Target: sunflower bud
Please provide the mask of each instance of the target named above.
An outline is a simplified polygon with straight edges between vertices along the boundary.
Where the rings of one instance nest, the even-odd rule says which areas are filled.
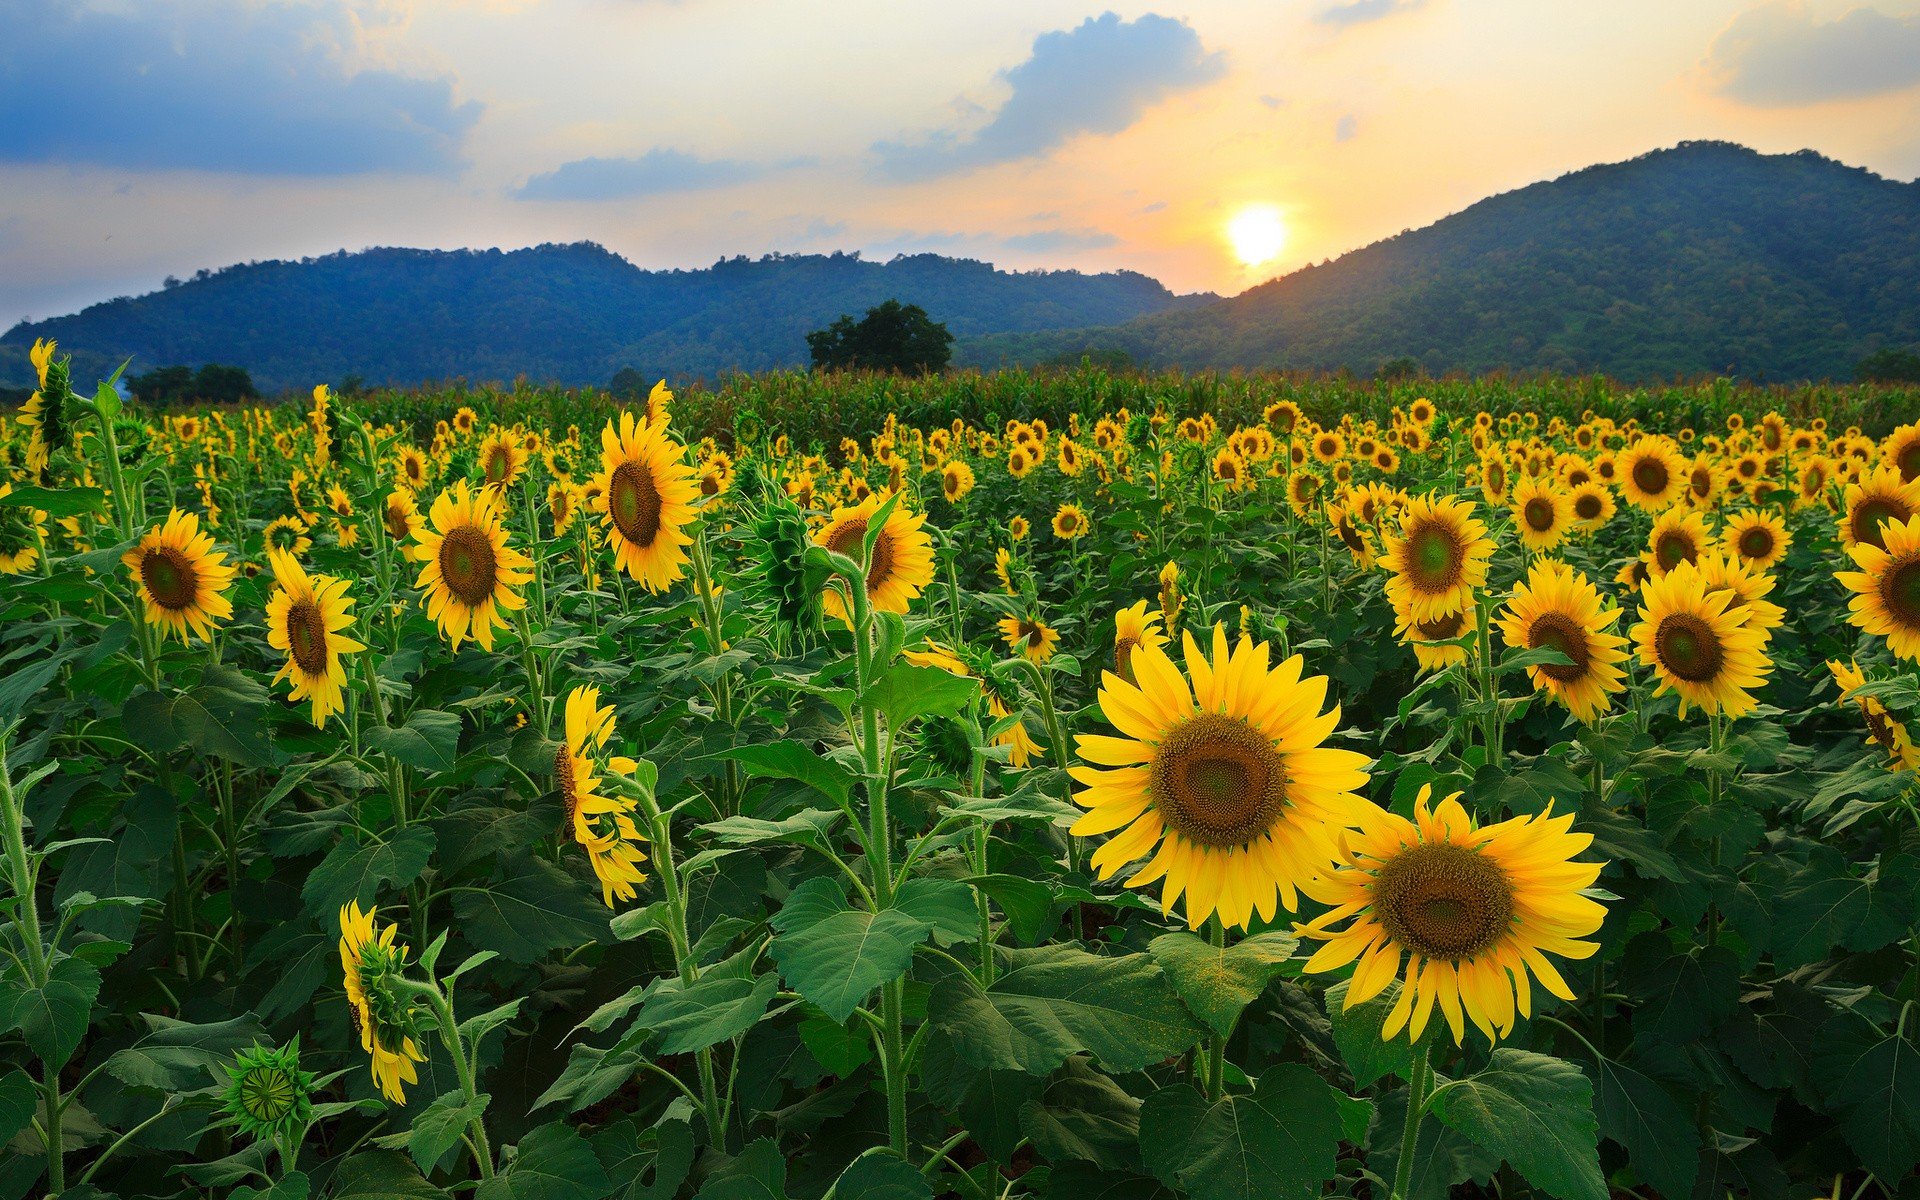
[[[315,1085],[313,1074],[300,1069],[298,1034],[287,1046],[275,1048],[256,1045],[240,1053],[226,1069],[230,1080],[222,1099],[224,1111],[241,1131],[256,1139],[275,1140],[299,1134],[312,1119],[311,1094]]]

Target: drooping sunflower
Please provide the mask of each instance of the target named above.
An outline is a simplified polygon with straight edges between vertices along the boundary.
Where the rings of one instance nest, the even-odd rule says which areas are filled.
[[[40,544],[47,534],[48,513],[42,510],[0,505],[0,574],[22,574],[32,569],[40,559]],[[0,497],[9,496],[13,490],[13,483],[0,483]]]
[[[232,617],[232,606],[225,594],[235,575],[223,552],[215,550],[212,537],[200,529],[197,515],[175,508],[164,523],[149,530],[121,560],[131,573],[144,601],[147,622],[186,641],[189,628],[203,639],[212,639],[215,622]]]
[[[1479,625],[1475,606],[1468,605],[1456,612],[1425,621],[1415,620],[1407,609],[1395,607],[1395,631],[1402,643],[1413,648],[1418,665],[1424,671],[1434,671],[1465,662],[1469,651],[1463,646],[1446,644],[1476,631]]]
[[[371,1063],[371,1073],[382,1094],[394,1103],[406,1104],[403,1085],[418,1082],[414,1064],[426,1061],[415,1042],[412,995],[396,988],[385,977],[402,972],[409,948],[396,942],[397,926],[389,925],[380,930],[376,924],[377,907],[363,912],[355,900],[340,908],[338,946],[350,1016]]]
[[[1655,520],[1648,541],[1650,571],[1656,576],[1663,575],[1683,563],[1694,563],[1715,542],[1704,515],[1696,511],[1674,508],[1663,513]]]
[[[434,499],[427,522],[415,530],[413,556],[422,566],[415,586],[425,592],[425,609],[457,652],[462,641],[471,636],[485,650],[492,651],[495,627],[508,623],[499,610],[518,611],[526,601],[515,589],[531,580],[531,560],[509,546],[506,526],[495,497],[489,490],[472,491],[463,479]]]
[[[1518,1019],[1531,1016],[1531,978],[1565,1001],[1575,996],[1547,954],[1580,961],[1596,953],[1597,943],[1585,940],[1604,923],[1605,907],[1586,894],[1605,864],[1574,861],[1592,843],[1591,835],[1572,832],[1573,814],[1520,816],[1481,829],[1459,802],[1457,792],[1432,809],[1430,784],[1416,798],[1414,821],[1374,808],[1364,831],[1345,840],[1338,869],[1303,885],[1308,895],[1332,909],[1296,931],[1326,943],[1305,964],[1306,972],[1325,973],[1358,961],[1344,1001],[1348,1009],[1375,997],[1398,977],[1403,986],[1380,1031],[1386,1041],[1405,1033],[1417,1043],[1437,1006],[1458,1044],[1469,1021],[1493,1042],[1511,1033]]]
[[[601,469],[592,478],[601,491],[593,503],[615,553],[616,567],[654,593],[664,591],[684,575],[692,537],[684,530],[694,520],[698,486],[691,469],[684,463],[685,449],[672,439],[665,424],[636,420],[632,413],[623,411],[618,426],[610,420],[602,431]]]
[[[296,558],[281,551],[269,551],[269,559],[277,585],[266,606],[269,645],[288,656],[272,682],[291,681],[291,702],[311,698],[312,719],[316,728],[323,727],[328,716],[343,709],[343,686],[347,675],[341,657],[366,650],[365,645],[342,633],[354,625],[347,580],[327,575],[308,576]]]
[[[1385,550],[1379,562],[1391,574],[1385,586],[1389,600],[1414,620],[1431,622],[1471,606],[1474,591],[1486,583],[1488,563],[1495,547],[1484,524],[1473,516],[1472,503],[1451,497],[1436,499],[1422,497],[1411,500],[1399,516],[1400,531],[1384,533]]]
[[[1512,505],[1515,527],[1522,545],[1536,552],[1551,551],[1563,541],[1574,523],[1572,498],[1550,478],[1542,476],[1522,479],[1514,488]]]
[[[1840,531],[1844,544],[1850,549],[1863,544],[1884,549],[1883,527],[1889,523],[1897,524],[1905,522],[1920,512],[1920,480],[1909,482],[1902,480],[1899,470],[1883,466],[1845,489]]]
[[[1655,695],[1673,692],[1680,697],[1680,715],[1684,718],[1689,705],[1738,719],[1756,705],[1748,689],[1761,687],[1773,667],[1763,650],[1767,634],[1729,610],[1734,602],[1730,590],[1709,590],[1707,578],[1694,563],[1682,563],[1663,575],[1648,579],[1641,591],[1641,620],[1629,631],[1642,664],[1652,669],[1660,683]]]
[[[1841,691],[1840,702],[1852,701],[1860,710],[1867,727],[1869,741],[1886,753],[1888,770],[1920,770],[1920,747],[1916,747],[1904,724],[1892,715],[1878,699],[1870,696],[1856,698],[1852,695],[1866,683],[1865,677],[1854,661],[1843,665],[1835,659],[1826,663]]]
[[[1138,685],[1133,665],[1134,654],[1144,645],[1159,649],[1166,645],[1166,637],[1161,627],[1161,613],[1147,609],[1147,601],[1140,601],[1128,608],[1118,610],[1115,615],[1114,673],[1127,683]]]
[[[647,838],[634,820],[637,804],[625,796],[601,794],[599,786],[606,770],[630,776],[638,765],[630,757],[601,755],[615,728],[613,705],[599,706],[599,688],[579,685],[568,694],[565,709],[565,741],[555,753],[555,772],[564,806],[564,831],[584,848],[603,889],[603,901],[610,908],[637,895],[636,886],[647,879]]]
[[[1230,655],[1225,627],[1215,625],[1211,659],[1189,633],[1183,640],[1190,682],[1161,648],[1142,646],[1132,655],[1137,685],[1107,673],[1098,694],[1101,712],[1122,736],[1078,735],[1075,802],[1089,810],[1070,830],[1076,836],[1113,834],[1090,859],[1103,880],[1151,852],[1151,859],[1126,881],[1133,888],[1164,879],[1162,903],[1170,912],[1183,895],[1186,920],[1196,929],[1217,911],[1224,925],[1246,928],[1256,912],[1271,920],[1278,902],[1294,912],[1300,886],[1336,861],[1341,830],[1360,827],[1370,806],[1356,793],[1366,785],[1368,761],[1364,755],[1323,745],[1340,721],[1338,704],[1322,714],[1327,679],[1303,676],[1298,655],[1269,668],[1269,645],[1243,637]]]
[[[74,434],[69,404],[71,395],[70,368],[67,359],[55,359],[56,342],[36,340],[28,355],[36,373],[37,387],[14,420],[29,432],[26,460],[27,470],[36,476],[46,471],[52,455],[72,445]]]
[[[1722,544],[1728,554],[1757,569],[1764,570],[1770,568],[1782,559],[1793,541],[1781,516],[1765,510],[1749,509],[1730,517],[1722,533]]]
[[[1616,456],[1615,463],[1618,486],[1630,503],[1647,510],[1663,509],[1675,501],[1685,488],[1687,460],[1665,436],[1647,435],[1639,438]]]
[[[1002,546],[995,550],[995,572],[1004,592],[1009,595],[1017,595],[1019,590],[1012,576],[1013,558],[1009,548]]]
[[[1603,608],[1599,591],[1589,579],[1564,563],[1540,560],[1533,565],[1527,577],[1518,583],[1497,622],[1504,640],[1515,649],[1554,649],[1572,661],[1568,664],[1538,664],[1527,668],[1534,685],[1570,711],[1581,722],[1592,722],[1610,706],[1610,696],[1625,689],[1626,638],[1611,631],[1619,616],[1619,609]]]
[[[865,582],[868,599],[876,610],[903,614],[934,577],[934,565],[931,536],[924,530],[925,514],[911,513],[903,502],[895,504],[875,538]],[[827,524],[814,536],[815,543],[859,561],[872,519],[888,498],[876,493],[852,507],[836,508]],[[822,606],[829,615],[845,621],[851,619],[838,586],[827,589]]]
[[[1899,523],[1887,522],[1880,525],[1885,547],[1865,543],[1849,546],[1848,553],[1860,570],[1837,572],[1835,577],[1855,594],[1849,601],[1850,622],[1868,634],[1886,637],[1890,651],[1904,660],[1920,660],[1920,515]]]
[[[1046,751],[1046,745],[1035,738],[1026,728],[1023,719],[1007,720],[1016,714],[1016,709],[997,687],[990,686],[988,690],[988,711],[996,725],[1007,721],[1006,727],[989,738],[993,745],[1009,747],[1009,764],[1016,769],[1024,769],[1037,757]]]
[[[1036,663],[1045,663],[1056,651],[1059,640],[1058,632],[1046,624],[1035,614],[1022,617],[1010,616],[1000,619],[998,626],[1009,649]]]
[[[1084,511],[1077,504],[1063,503],[1057,510],[1052,521],[1052,530],[1056,538],[1070,541],[1079,539],[1086,533],[1088,525]]]

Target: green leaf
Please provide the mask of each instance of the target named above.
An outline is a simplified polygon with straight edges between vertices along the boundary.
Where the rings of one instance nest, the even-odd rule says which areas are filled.
[[[435,710],[421,710],[410,714],[403,725],[396,727],[375,727],[367,731],[367,741],[373,747],[407,765],[431,773],[451,772],[458,763],[458,745],[463,722],[458,714]]]
[[[41,1097],[39,1087],[24,1071],[13,1070],[0,1077],[0,1145],[10,1142],[17,1133],[26,1128],[39,1108]]]
[[[432,857],[437,840],[431,828],[416,823],[398,831],[388,841],[361,845],[346,839],[337,844],[310,873],[301,892],[308,912],[325,921],[332,920],[340,907],[354,900],[365,908],[378,902],[382,884],[402,889],[418,878]]]
[[[1612,1060],[1600,1059],[1592,1073],[1597,1085],[1594,1102],[1600,1134],[1625,1147],[1631,1169],[1663,1196],[1687,1196],[1698,1173],[1701,1143],[1695,1122],[1660,1084],[1634,1069]]]
[[[1883,948],[1906,935],[1914,914],[1913,889],[1917,863],[1909,856],[1899,856],[1859,877],[1852,874],[1849,865],[1837,854],[1816,856],[1776,898],[1773,907],[1773,955],[1783,970],[1820,962],[1833,955],[1837,947],[1863,953]]]
[[[1098,1070],[1085,1057],[1070,1057],[1047,1083],[1040,1095],[1025,1102],[1019,1112],[1020,1129],[1034,1148],[1052,1162],[1087,1161],[1112,1170],[1138,1166],[1138,1149],[1141,1103]]]
[[[886,713],[889,723],[896,728],[903,728],[915,719],[925,716],[952,716],[966,706],[978,689],[978,680],[957,676],[939,668],[915,666],[904,661],[894,661],[870,690],[868,699]]]
[[[962,881],[921,877],[910,879],[895,892],[891,907],[905,913],[929,927],[936,942],[943,947],[978,940],[980,931],[978,910],[973,891]]]
[[[667,986],[655,992],[641,1007],[635,1021],[659,1036],[661,1054],[689,1053],[744,1034],[761,1019],[779,989],[776,977],[770,973],[753,978],[710,975],[687,987]]]
[[[431,1105],[414,1117],[406,1141],[408,1152],[423,1173],[431,1172],[442,1157],[458,1143],[470,1122],[483,1114],[490,1100],[489,1095],[482,1093],[475,1096],[473,1102],[466,1102],[457,1091],[448,1090],[436,1097]]]
[[[1666,933],[1657,931],[1639,935],[1629,943],[1622,960],[1620,978],[1626,991],[1639,1000],[1632,1017],[1634,1030],[1682,1046],[1704,1036],[1716,1023],[1736,1013],[1739,1005],[1740,972],[1737,956],[1727,946],[1693,946],[1677,951]]]
[[[1148,953],[1101,957],[1071,946],[1051,945],[1001,953],[1006,967],[986,991],[970,976],[949,977],[936,987],[929,1002],[929,1020],[952,1038],[957,1055],[973,1067],[1048,1074],[1074,1052],[1089,1051],[1110,1071],[1134,1071],[1193,1047],[1204,1032],[1188,1013],[1160,967]]]
[[[1592,1084],[1575,1065],[1560,1059],[1509,1048],[1495,1049],[1488,1068],[1473,1076],[1445,1084],[1433,1094],[1431,1112],[1443,1122],[1507,1161],[1533,1186],[1563,1200],[1608,1200],[1609,1192],[1599,1166]]]
[[[1047,1181],[1045,1196],[1050,1200],[1178,1200],[1176,1194],[1153,1178],[1131,1172],[1102,1170],[1090,1163],[1071,1162],[1054,1165]]]
[[[197,685],[175,695],[149,691],[132,696],[122,708],[122,724],[130,740],[156,751],[187,744],[203,756],[223,758],[248,767],[272,766],[277,757],[262,719],[270,694],[259,681],[232,667],[217,664],[206,666]]]
[[[100,990],[101,978],[97,968],[79,957],[63,957],[54,964],[44,987],[30,987],[17,966],[10,966],[5,975],[0,975],[0,1033],[17,1029],[42,1062],[57,1069],[64,1067],[84,1038],[89,1025],[91,1010]]]
[[[1823,1030],[1816,1047],[1816,1068],[1829,1109],[1845,1139],[1872,1173],[1884,1180],[1902,1179],[1920,1162],[1920,1050],[1902,1035],[1883,1036],[1863,1019],[1842,1015]]]
[[[701,825],[701,829],[712,834],[724,845],[741,846],[775,842],[797,844],[830,851],[828,835],[845,816],[838,810],[808,809],[778,821],[741,817],[732,817]]]
[[[518,855],[504,865],[510,873],[504,881],[460,890],[454,896],[453,908],[462,933],[478,948],[492,950],[517,963],[532,963],[555,949],[572,949],[588,942],[612,942],[608,913],[601,900],[580,881],[545,860]]]
[[[188,1092],[215,1083],[225,1086],[227,1079],[223,1068],[235,1053],[266,1039],[266,1031],[251,1013],[216,1023],[196,1024],[148,1014],[143,1017],[152,1029],[133,1045],[115,1052],[104,1063],[105,1070],[126,1085],[162,1091]]]
[[[407,1156],[397,1151],[373,1150],[354,1154],[339,1166],[334,1175],[330,1195],[333,1200],[449,1200],[449,1193],[430,1184]]]
[[[835,1185],[832,1195],[835,1200],[931,1200],[934,1193],[928,1180],[920,1170],[887,1150],[872,1150],[855,1159],[842,1173]]]
[[[91,487],[77,487],[54,489],[35,486],[16,486],[10,493],[0,497],[0,506],[40,509],[53,518],[69,517],[105,512],[107,497],[102,489]]]
[[[1385,1020],[1399,997],[1402,984],[1397,979],[1371,999],[1348,1009],[1344,1005],[1351,981],[1342,980],[1327,989],[1324,999],[1335,1043],[1354,1078],[1356,1087],[1363,1088],[1390,1074],[1410,1078],[1413,1053],[1412,1043],[1404,1036],[1389,1040],[1382,1037]]]
[[[1140,1143],[1148,1167],[1162,1181],[1185,1192],[1193,1200],[1243,1200],[1246,1196],[1315,1198],[1335,1173],[1342,1126],[1332,1090],[1310,1070],[1296,1064],[1281,1064],[1261,1075],[1252,1094],[1228,1095],[1211,1104],[1190,1085],[1180,1084],[1149,1096],[1141,1112]]]
[[[1219,949],[1191,932],[1179,931],[1154,937],[1148,948],[1189,1009],[1221,1037],[1230,1036],[1243,1010],[1257,998],[1295,952],[1298,943],[1292,935],[1277,931],[1254,935]]]
[[[797,780],[821,792],[843,807],[849,804],[857,776],[839,761],[815,753],[809,746],[797,741],[786,740],[767,744],[732,748],[717,757],[730,758],[740,763],[746,774],[754,777]]]
[[[517,1153],[505,1171],[482,1183],[475,1195],[477,1200],[599,1200],[612,1190],[612,1184],[588,1143],[569,1123],[555,1122],[535,1129],[519,1140]]]
[[[1001,908],[1017,942],[1031,943],[1039,939],[1055,901],[1052,890],[1043,882],[1012,874],[991,874],[971,878],[966,882],[983,890]]]
[[[748,1145],[740,1154],[716,1168],[696,1195],[696,1200],[786,1200],[786,1163],[772,1139],[762,1138]]]
[[[875,913],[850,907],[843,889],[835,879],[816,876],[795,889],[771,922],[776,932],[770,951],[792,988],[836,1021],[845,1021],[872,991],[903,974],[911,963],[914,947],[928,936],[932,924],[896,908]]]
[[[873,1047],[864,1022],[851,1026],[831,1021],[822,1016],[810,1016],[800,1022],[798,1032],[803,1043],[816,1060],[828,1071],[841,1078],[847,1078],[873,1058]]]
[[[229,1193],[228,1200],[308,1200],[311,1194],[311,1181],[305,1173],[291,1170],[263,1191],[243,1184]],[[71,1189],[62,1194],[62,1200],[79,1200],[78,1192]]]

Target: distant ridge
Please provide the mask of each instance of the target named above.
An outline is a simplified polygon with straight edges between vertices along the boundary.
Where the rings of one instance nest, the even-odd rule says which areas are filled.
[[[103,375],[131,355],[135,372],[161,365],[215,362],[246,366],[263,389],[301,388],[357,374],[370,384],[513,379],[604,385],[624,365],[671,379],[797,365],[806,362],[805,332],[892,298],[921,305],[960,337],[1117,323],[1217,296],[1180,297],[1138,272],[1007,271],[984,262],[924,254],[871,263],[854,254],[730,257],[702,270],[646,271],[594,243],[577,243],[508,251],[379,248],[302,260],[249,263],[207,272],[157,292],[100,303],[69,316],[18,324],[0,338],[6,362],[0,382],[24,382],[26,345],[49,336],[76,354],[76,377]]]
[[[1389,360],[1407,356],[1429,372],[1543,371],[1605,373],[1627,381],[1722,374],[1756,380],[1847,379],[1858,360],[1883,345],[1920,346],[1920,184],[1891,181],[1809,151],[1772,156],[1724,142],[1688,142],[1623,162],[1592,167],[1484,200],[1452,216],[1210,304],[1141,317],[1112,328],[990,336],[961,345],[959,361],[984,366],[1034,362],[1092,350],[1123,350],[1144,366],[1189,368],[1281,368],[1372,373]]]

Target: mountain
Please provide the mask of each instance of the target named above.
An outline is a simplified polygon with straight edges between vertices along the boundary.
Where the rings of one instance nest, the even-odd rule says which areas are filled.
[[[1111,328],[984,337],[960,344],[956,360],[983,367],[1121,349],[1145,366],[1375,371],[1388,360],[1408,356],[1429,372],[1539,371],[1601,372],[1629,381],[1711,374],[1762,380],[1849,378],[1855,362],[1882,346],[1920,344],[1920,182],[1898,183],[1810,152],[1768,156],[1728,142],[1688,142],[1620,163],[1596,166],[1490,198],[1446,218],[1210,304],[1142,317]]]
[[[983,262],[922,254],[874,263],[849,254],[728,258],[707,269],[648,271],[593,243],[506,250],[373,249],[301,260],[248,263],[211,271],[153,293],[96,304],[75,315],[17,325],[0,338],[7,382],[21,382],[23,351],[36,337],[52,337],[74,353],[77,379],[103,375],[131,355],[134,373],[162,365],[216,362],[245,366],[263,389],[301,388],[357,374],[371,385],[452,379],[508,380],[523,374],[539,381],[603,385],[624,365],[671,379],[805,364],[807,332],[891,298],[920,305],[958,337],[1112,324],[1217,296],[1180,297],[1141,273],[1006,272]]]

